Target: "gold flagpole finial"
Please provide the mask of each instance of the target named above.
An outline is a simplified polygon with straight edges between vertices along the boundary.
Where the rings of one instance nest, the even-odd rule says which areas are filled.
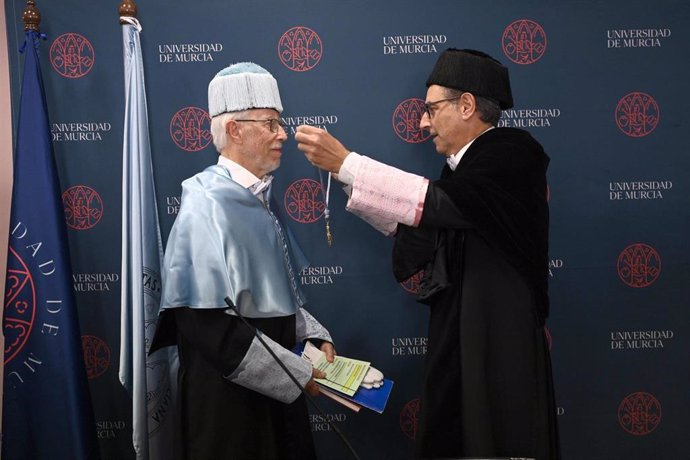
[[[26,7],[23,12],[22,18],[24,22],[25,26],[25,31],[33,31],[40,32],[40,28],[39,26],[41,19],[40,10],[37,8],[35,0],[27,0]]]
[[[133,0],[122,0],[118,9],[120,17],[125,16],[132,17],[136,17],[137,13],[137,7]],[[127,24],[121,20],[120,20],[120,24]]]

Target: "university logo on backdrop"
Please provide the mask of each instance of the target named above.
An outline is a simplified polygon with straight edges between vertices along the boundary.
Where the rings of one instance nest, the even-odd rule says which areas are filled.
[[[104,212],[104,206],[103,201],[97,191],[90,187],[85,185],[76,185],[63,192],[62,197],[66,222],[69,228],[76,230],[87,230],[92,228],[100,222]]]
[[[173,141],[179,148],[188,152],[197,152],[203,150],[212,142],[212,138],[210,130],[211,122],[211,118],[206,110],[196,107],[189,106],[178,110],[173,116],[170,123],[170,134]]]
[[[620,253],[617,262],[617,269],[620,279],[627,285],[634,288],[642,288],[647,287],[654,283],[659,277],[661,270],[661,259],[656,249],[644,243],[636,243],[628,246]]]
[[[401,102],[396,108],[393,113],[392,122],[394,131],[399,138],[408,143],[421,143],[430,138],[430,131],[420,128],[420,122],[425,110],[425,100],[418,98],[410,98]]]
[[[638,436],[648,435],[658,427],[661,421],[662,414],[660,402],[651,394],[644,392],[636,392],[625,397],[620,404],[618,410],[618,420],[621,427],[627,432],[633,435]]]
[[[318,34],[310,28],[302,26],[296,26],[286,31],[279,40],[278,45],[278,54],[281,62],[289,69],[293,71],[300,72],[308,71],[317,66],[323,55],[323,44]]]
[[[325,202],[322,188],[320,183],[312,179],[305,178],[293,182],[286,190],[284,196],[284,206],[287,213],[292,219],[300,223],[305,224],[313,223],[320,219],[323,215],[325,210]]]
[[[302,224],[311,224],[321,219],[325,212],[326,206],[322,187],[320,183],[312,179],[304,178],[295,181],[289,185],[285,192],[283,205],[287,213],[293,220]],[[315,265],[304,268],[299,274],[300,285],[333,285],[337,278],[343,275],[344,271],[342,265],[327,265],[323,266]]]
[[[657,127],[660,117],[660,110],[658,105],[652,96],[642,92],[631,92],[619,100],[615,110],[615,121],[620,130],[625,134],[631,137],[643,137],[651,133]]]
[[[516,64],[525,65],[532,64],[542,58],[547,48],[547,39],[546,34],[541,25],[534,21],[527,19],[521,19],[513,22],[505,28],[502,38],[502,48],[506,57]]]
[[[105,341],[98,337],[90,335],[82,335],[82,344],[84,355],[84,360],[87,373],[88,379],[94,379],[102,375],[109,368],[111,360],[111,353],[110,349]]]
[[[89,73],[95,64],[95,51],[88,39],[77,33],[65,33],[56,38],[50,47],[49,58],[53,69],[63,77],[75,79],[83,77]],[[90,141],[102,141],[104,135],[112,130],[112,125],[108,122],[99,122],[90,121],[86,122],[60,122],[51,124],[51,138],[55,142],[75,141],[79,142]]]
[[[68,78],[81,78],[90,72],[95,62],[95,53],[92,44],[83,36],[77,33],[66,33],[57,37],[53,42],[50,48],[50,61],[54,70],[63,77]]]
[[[399,284],[408,292],[416,295],[419,291],[421,281],[424,275],[424,270],[420,270],[420,271],[416,273],[406,280]]]
[[[415,439],[418,427],[418,420],[421,403],[419,397],[406,403],[401,410],[399,417],[399,424],[402,432],[411,439]]]

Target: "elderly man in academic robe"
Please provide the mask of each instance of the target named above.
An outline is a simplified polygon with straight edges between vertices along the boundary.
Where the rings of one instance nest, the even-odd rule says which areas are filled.
[[[269,72],[254,63],[238,63],[225,68],[211,80],[208,90],[213,141],[220,154],[218,163],[184,181],[180,209],[168,240],[162,273],[163,287],[158,331],[151,349],[170,344],[177,344],[180,358],[178,401],[179,417],[178,458],[189,460],[234,459],[314,459],[315,455],[306,405],[300,390],[261,344],[253,332],[224,302],[226,295],[311,395],[318,392],[313,378],[325,376],[291,351],[296,343],[308,339],[318,344],[332,362],[334,353],[329,332],[304,309],[305,299],[299,288],[297,275],[306,265],[305,258],[271,197],[271,173],[280,165],[282,143],[288,138],[280,119],[282,108],[277,82]]]
[[[335,174],[345,183],[350,194],[346,208],[386,234],[395,235],[393,270],[398,282],[423,272],[418,300],[431,306],[421,419],[416,435],[417,458],[520,457],[547,460],[559,460],[556,412],[548,347],[544,328],[549,309],[547,290],[548,258],[548,214],[546,172],[549,161],[540,144],[525,130],[496,127],[502,110],[513,106],[507,68],[485,53],[473,50],[449,49],[442,53],[427,81],[426,110],[419,125],[430,132],[437,151],[447,160],[439,179],[435,181],[399,170],[347,149],[326,131],[307,126],[297,127],[298,146],[312,163]]]

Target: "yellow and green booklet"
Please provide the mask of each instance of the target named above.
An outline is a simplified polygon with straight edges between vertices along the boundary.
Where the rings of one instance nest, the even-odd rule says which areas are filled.
[[[326,373],[326,379],[314,379],[318,384],[321,393],[340,403],[356,412],[363,406],[379,413],[383,413],[392,389],[393,383],[390,379],[384,379],[383,385],[379,388],[366,389],[360,386],[370,366],[369,362],[344,357],[336,356],[333,363],[328,362],[323,352],[307,341],[301,356],[311,363],[316,368]]]

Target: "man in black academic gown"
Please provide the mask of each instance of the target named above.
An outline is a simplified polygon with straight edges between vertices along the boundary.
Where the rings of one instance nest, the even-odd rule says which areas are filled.
[[[280,165],[282,143],[288,138],[280,120],[282,108],[277,82],[269,72],[254,63],[243,62],[231,65],[217,74],[209,84],[209,110],[213,140],[219,154],[218,162],[183,182],[181,206],[168,240],[163,268],[163,285],[158,329],[151,346],[151,353],[161,346],[175,344],[179,349],[177,458],[187,460],[221,460],[315,459],[315,454],[305,401],[300,391],[249,328],[224,301],[226,295],[310,394],[319,393],[313,378],[325,376],[291,351],[297,342],[309,339],[318,344],[332,363],[334,354],[330,333],[305,310],[305,300],[297,284],[297,275],[305,266],[304,257],[271,198],[271,175]]]
[[[544,328],[549,308],[547,289],[548,261],[548,214],[546,172],[549,161],[540,144],[526,131],[510,128],[495,128],[502,110],[513,106],[507,67],[480,51],[449,49],[441,54],[427,82],[426,109],[419,126],[430,131],[437,151],[447,159],[439,180],[432,181],[400,170],[348,150],[327,132],[308,126],[299,127],[296,137],[299,147],[313,164],[337,174],[351,192],[346,208],[386,234],[395,235],[392,270],[400,282],[423,270],[418,300],[431,306],[424,391],[421,406],[421,421],[416,436],[417,458],[500,457],[521,457],[548,460],[560,459],[550,359]]]

